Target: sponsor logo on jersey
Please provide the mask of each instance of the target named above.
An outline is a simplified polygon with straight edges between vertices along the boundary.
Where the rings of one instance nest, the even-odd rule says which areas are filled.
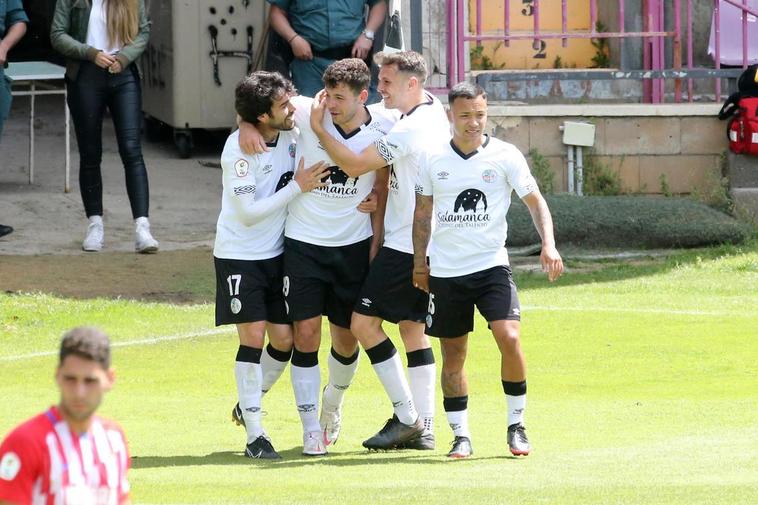
[[[230,309],[233,314],[239,314],[242,308],[242,304],[240,300],[236,297],[231,299],[230,305]]]
[[[447,180],[450,174],[447,172],[444,171],[437,173],[438,180]]]
[[[320,181],[328,185],[321,188],[317,188],[313,191],[332,198],[350,198],[356,196],[358,192],[357,183],[358,177],[352,178],[347,175],[342,169],[337,166],[331,166],[329,169],[329,174],[323,177]]]
[[[491,183],[495,182],[497,175],[495,171],[496,170],[490,169],[485,169],[482,174],[482,178],[485,183]]]
[[[11,481],[16,477],[21,468],[21,461],[17,454],[13,452],[9,452],[4,455],[0,461],[0,479]]]
[[[254,194],[256,190],[256,186],[254,185],[244,185],[246,186],[242,186],[234,187],[233,190],[234,194],[238,196],[246,194]]]
[[[453,212],[447,211],[437,213],[437,219],[440,226],[467,227],[481,227],[486,226],[491,220],[491,216],[487,211],[488,206],[486,195],[478,189],[471,188],[463,191],[458,195],[455,201]]]
[[[249,164],[246,160],[242,159],[238,159],[234,164],[234,170],[238,177],[244,177],[248,174],[249,168]]]
[[[292,179],[293,179],[294,173],[293,171],[288,171],[281,175],[281,176],[276,186],[275,192],[276,192],[282,189],[287,186]]]

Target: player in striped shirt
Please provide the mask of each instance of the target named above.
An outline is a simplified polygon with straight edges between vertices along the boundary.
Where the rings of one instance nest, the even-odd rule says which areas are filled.
[[[18,426],[0,444],[0,504],[40,504],[121,505],[130,503],[127,473],[130,466],[130,458],[124,433],[116,423],[94,415],[105,394],[112,388],[115,376],[111,365],[109,337],[98,329],[79,326],[63,336],[55,378],[60,391],[60,403]]]

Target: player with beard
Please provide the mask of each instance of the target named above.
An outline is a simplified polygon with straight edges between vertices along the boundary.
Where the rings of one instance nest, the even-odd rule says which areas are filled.
[[[293,120],[294,108],[290,100],[294,90],[292,84],[277,73],[260,71],[243,78],[235,89],[235,107],[241,119],[255,124],[270,148],[268,152],[251,156],[244,154],[239,147],[239,129],[228,137],[221,158],[223,186],[222,207],[218,220],[214,252],[216,279],[216,325],[235,324],[240,342],[236,358],[235,373],[239,403],[232,412],[233,419],[246,427],[247,437],[245,455],[252,458],[279,459],[261,424],[261,397],[281,375],[291,355],[293,336],[282,293],[283,233],[288,204],[307,192],[324,185],[320,180],[326,174],[326,164],[317,163],[305,170],[301,159],[299,170],[294,174],[296,133]],[[269,345],[263,348],[265,334],[269,334]]]
[[[360,152],[348,149],[322,126],[322,117],[326,108],[326,100],[317,103],[311,115],[311,126],[331,158],[351,177],[362,177],[387,165],[391,165],[389,192],[384,222],[385,234],[382,247],[372,263],[371,268],[354,308],[351,329],[363,346],[393,406],[394,415],[377,434],[362,443],[369,449],[409,448],[430,450],[435,448],[433,431],[436,366],[429,339],[424,333],[424,321],[428,300],[427,294],[412,286],[413,252],[411,233],[419,155],[425,146],[449,137],[449,127],[443,107],[437,98],[425,91],[423,84],[427,76],[427,66],[422,56],[412,50],[382,56],[378,62],[381,66],[378,88],[386,108],[398,110],[403,115],[390,131]],[[382,321],[397,322],[406,351],[409,380],[405,376],[397,350],[382,328]]]
[[[438,143],[422,156],[413,227],[414,259],[413,282],[430,295],[426,321],[427,333],[440,339],[443,361],[441,378],[445,412],[455,437],[448,457],[465,458],[473,453],[468,425],[468,386],[464,366],[469,332],[473,331],[474,309],[475,305],[488,323],[501,354],[501,381],[507,404],[507,441],[512,455],[528,455],[531,448],[522,422],[526,401],[526,366],[520,343],[520,307],[504,244],[507,232],[506,216],[514,190],[527,206],[542,241],[540,261],[551,282],[558,278],[563,270],[562,259],[556,248],[550,212],[524,157],[514,146],[483,133],[487,123],[487,99],[483,89],[471,83],[459,83],[449,93],[450,120],[453,127],[453,139],[447,143]],[[432,232],[432,214],[437,225]],[[430,238],[429,263],[426,256]]]

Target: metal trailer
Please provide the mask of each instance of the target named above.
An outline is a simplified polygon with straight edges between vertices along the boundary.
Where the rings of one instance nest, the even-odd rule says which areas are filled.
[[[259,51],[267,13],[265,0],[148,0],[147,8],[152,22],[150,41],[141,59],[143,79],[143,109],[147,136],[155,138],[163,123],[173,128],[173,140],[181,158],[190,157],[193,146],[192,129],[229,129],[235,124],[234,89],[238,81],[253,69]]]

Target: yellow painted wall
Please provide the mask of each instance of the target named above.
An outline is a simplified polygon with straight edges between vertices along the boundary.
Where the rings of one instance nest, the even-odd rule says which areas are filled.
[[[591,59],[597,53],[589,39],[569,39],[567,47],[563,47],[561,39],[548,39],[541,42],[541,46],[535,47],[533,39],[511,41],[509,47],[505,47],[504,42],[488,41],[483,43],[482,55],[490,59],[493,68],[514,69],[549,69],[555,67],[556,57],[560,57],[562,68],[589,68],[592,64]],[[504,2],[500,0],[482,0],[482,34],[495,35],[504,33]],[[529,1],[519,0],[510,0],[510,35],[518,33],[533,34],[534,19]],[[569,0],[567,11],[567,31],[587,32],[590,30],[590,0]],[[541,0],[540,5],[540,32],[561,32],[561,2],[557,0]],[[475,34],[477,21],[476,0],[469,0],[469,33]],[[472,60],[472,69],[477,64],[475,56]],[[471,43],[471,48],[475,51],[476,43]]]

